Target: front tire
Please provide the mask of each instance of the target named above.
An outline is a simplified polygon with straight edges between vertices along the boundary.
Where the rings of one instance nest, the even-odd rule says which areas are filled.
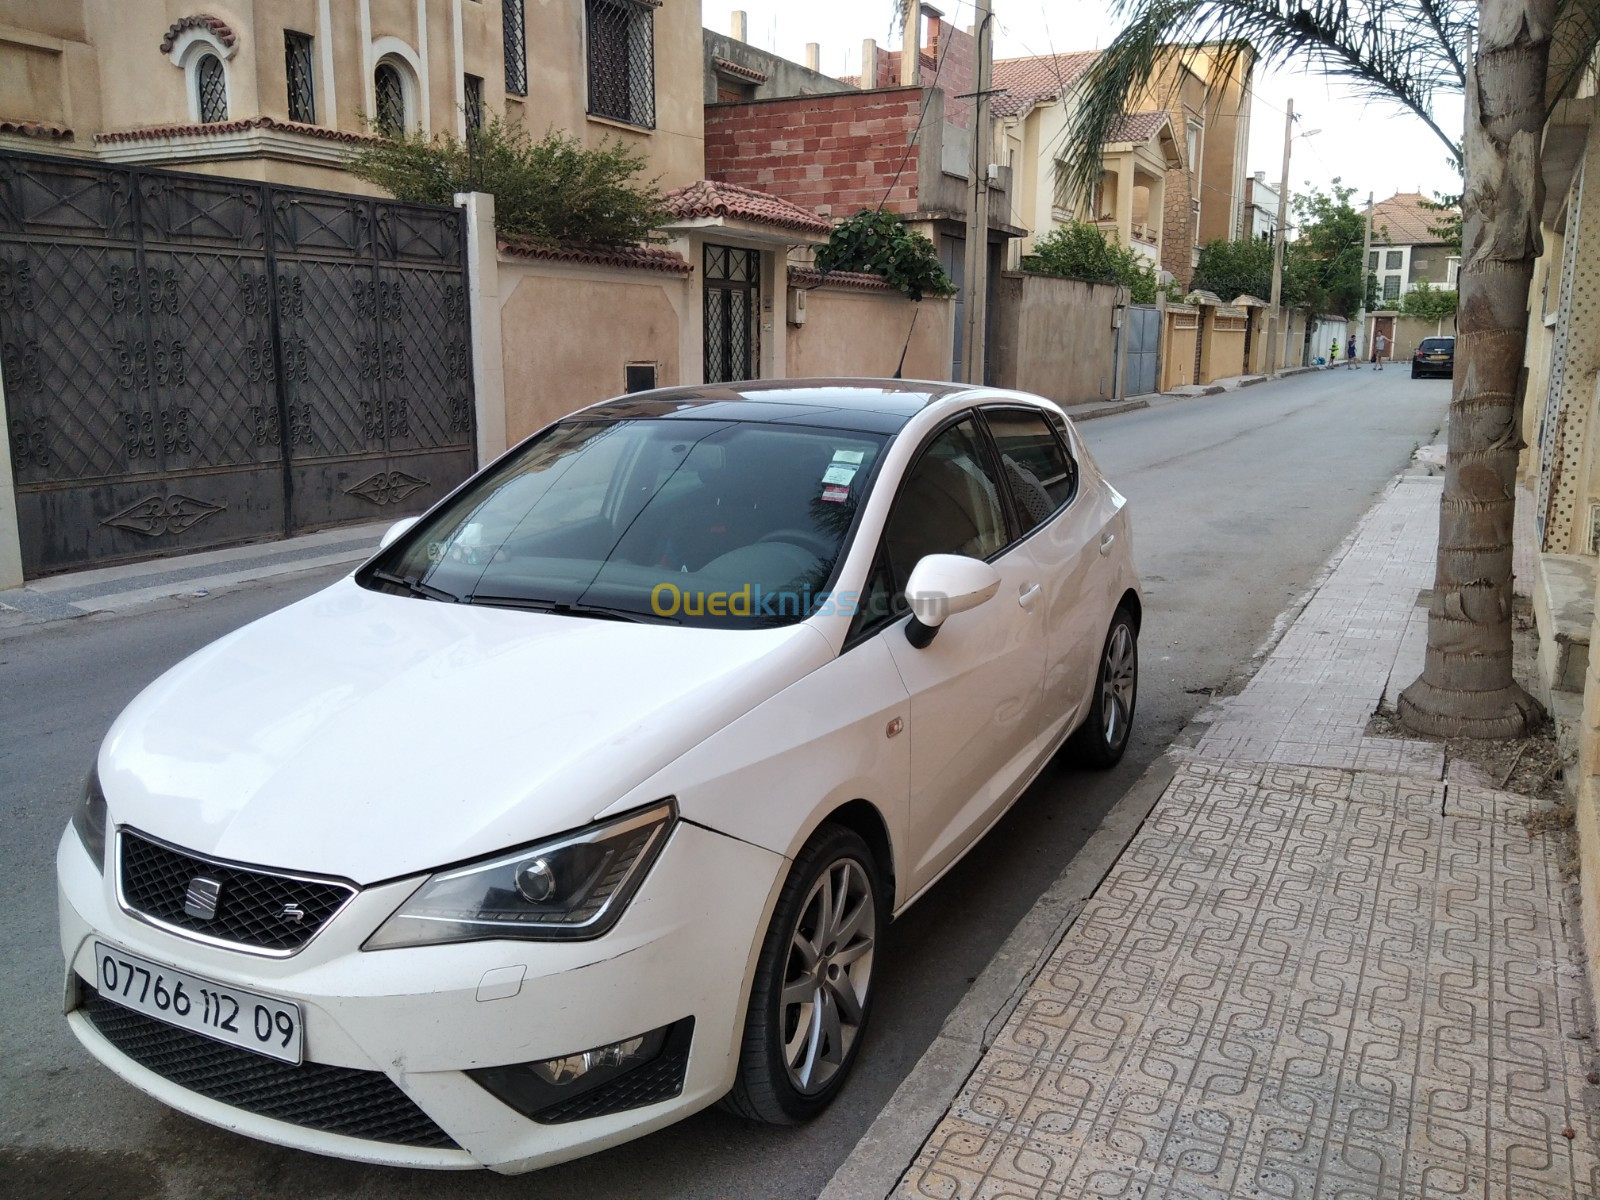
[[[1073,748],[1079,761],[1095,769],[1109,769],[1121,761],[1129,741],[1136,704],[1138,675],[1137,632],[1132,616],[1126,608],[1119,607],[1114,615],[1106,637],[1096,676],[1094,692],[1088,717],[1073,737]]]
[[[759,957],[747,1013],[737,1078],[723,1105],[740,1116],[771,1124],[797,1124],[818,1115],[842,1089],[857,1054],[872,1006],[874,957],[887,917],[887,903],[875,858],[863,838],[843,826],[824,822],[797,856],[781,893]]]

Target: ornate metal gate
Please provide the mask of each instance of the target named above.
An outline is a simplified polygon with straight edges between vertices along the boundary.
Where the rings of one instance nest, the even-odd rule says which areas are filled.
[[[417,511],[464,477],[473,468],[472,399],[461,216],[454,210],[205,176],[0,153],[0,347],[25,570],[30,576],[82,565],[273,537],[319,527]]]

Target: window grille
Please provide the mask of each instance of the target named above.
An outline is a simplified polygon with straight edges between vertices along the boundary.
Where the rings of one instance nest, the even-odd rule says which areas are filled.
[[[1377,270],[1379,261],[1379,251],[1370,251],[1368,259],[1368,266],[1369,270]]]
[[[314,124],[316,120],[314,82],[312,58],[312,37],[301,33],[285,31],[286,72],[289,119],[296,122]]]
[[[1054,163],[1054,174],[1053,205],[1055,209],[1066,211],[1074,209],[1072,193],[1067,165],[1059,160]],[[1099,186],[1096,190],[1096,205],[1099,201]]]
[[[228,118],[228,105],[225,72],[221,61],[214,53],[201,56],[196,66],[196,80],[199,120],[203,123],[225,122]]]
[[[407,126],[404,84],[398,68],[391,63],[381,63],[375,70],[374,77],[376,100],[376,120],[380,132],[388,136],[398,136],[404,133]]]
[[[586,0],[589,90],[588,112],[651,129],[655,123],[653,32],[654,5],[644,0]]]
[[[505,89],[510,94],[525,96],[528,90],[524,0],[502,0]]]
[[[485,116],[484,112],[483,79],[467,73],[464,77],[465,116],[466,129],[470,132],[480,131],[483,127]]]
[[[1390,275],[1385,277],[1383,285],[1383,298],[1386,302],[1396,300],[1400,294],[1401,278],[1397,275]]]
[[[1386,253],[1385,268],[1391,270],[1397,270],[1402,267],[1403,257],[1403,252],[1398,250],[1391,250]]]

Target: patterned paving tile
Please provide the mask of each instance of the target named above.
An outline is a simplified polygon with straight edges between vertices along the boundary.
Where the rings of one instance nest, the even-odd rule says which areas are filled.
[[[1594,1025],[1572,957],[1564,898],[1545,846],[1514,821],[1520,802],[1485,789],[1396,775],[1193,759],[1183,763],[1161,802],[1049,960],[895,1193],[902,1197],[1346,1197],[1600,1197],[1596,1088],[1587,1084]]]

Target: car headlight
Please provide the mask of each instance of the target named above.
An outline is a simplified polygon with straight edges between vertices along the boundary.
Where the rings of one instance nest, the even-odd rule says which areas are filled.
[[[367,950],[489,939],[577,940],[598,937],[613,927],[664,845],[676,816],[676,804],[670,799],[608,821],[479,862],[439,871],[422,884],[362,946]]]
[[[107,819],[107,805],[96,769],[92,769],[85,784],[83,795],[71,816],[71,824],[91,858],[103,874],[105,867]]]

